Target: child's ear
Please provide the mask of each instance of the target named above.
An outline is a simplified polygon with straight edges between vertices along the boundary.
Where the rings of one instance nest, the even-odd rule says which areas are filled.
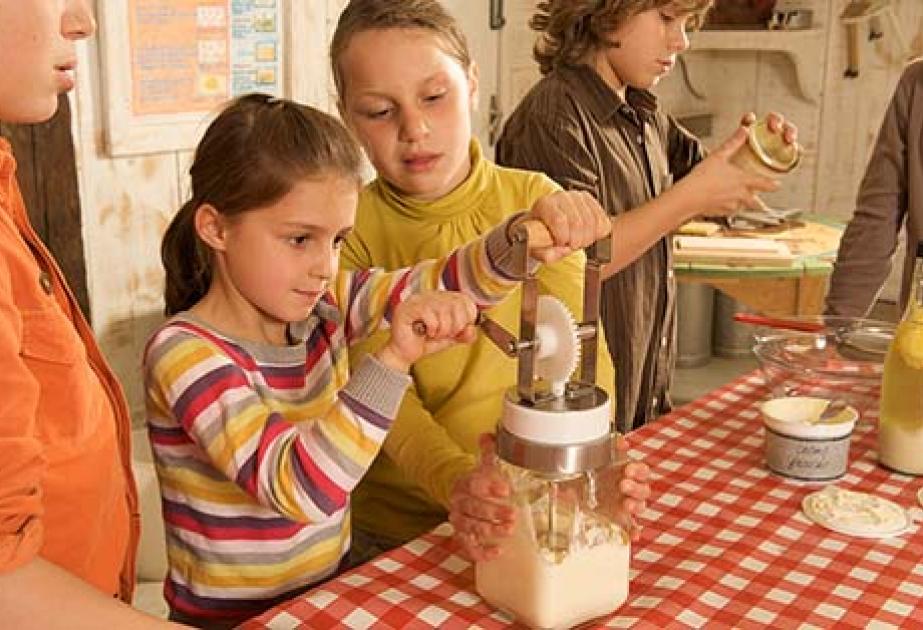
[[[195,211],[194,223],[196,231],[200,239],[210,247],[217,251],[225,251],[225,243],[226,221],[222,214],[213,206],[209,204],[202,204]]]
[[[467,74],[469,89],[469,102],[472,111],[476,111],[478,107],[479,93],[479,65],[474,61],[472,61],[469,67]]]

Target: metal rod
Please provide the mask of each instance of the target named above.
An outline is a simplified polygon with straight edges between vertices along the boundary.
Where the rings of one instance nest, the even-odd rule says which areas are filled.
[[[536,279],[530,276],[522,284],[519,351],[518,356],[518,370],[517,387],[520,399],[532,403],[536,401],[535,390],[535,365],[536,361],[535,340],[535,333],[537,310],[537,297],[538,291]]]
[[[553,481],[548,481],[548,520],[547,547],[551,552],[556,552],[555,538],[556,524],[556,502],[557,484]]]
[[[584,322],[581,328],[585,326],[594,328],[592,336],[581,337],[581,380],[595,385],[596,381],[597,353],[597,335],[596,331],[599,323],[600,308],[601,272],[600,264],[594,260],[588,260],[585,267],[585,279],[583,312]]]
[[[594,322],[594,324],[581,323],[581,324],[577,326],[576,333],[577,338],[581,340],[589,339],[591,338],[595,339],[597,332],[597,326]]]

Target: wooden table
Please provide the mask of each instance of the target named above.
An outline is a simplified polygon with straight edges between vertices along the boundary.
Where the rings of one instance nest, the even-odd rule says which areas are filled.
[[[771,267],[740,265],[723,265],[692,263],[678,263],[673,266],[678,282],[703,283],[718,289],[757,312],[777,317],[818,315],[822,312],[828,282],[843,226],[826,218],[811,215],[805,218],[805,226],[772,236],[788,243],[797,258],[792,267]],[[768,237],[763,234],[752,232],[754,236]]]
[[[923,535],[918,524],[902,536],[881,540],[856,538],[831,532],[808,520],[800,510],[802,498],[819,486],[791,481],[769,473],[763,463],[763,429],[757,406],[769,394],[758,375],[747,375],[630,434],[632,452],[651,466],[653,496],[645,516],[641,542],[634,544],[629,598],[619,611],[584,627],[643,628],[923,628]],[[501,628],[514,626],[509,618],[486,605],[474,591],[472,565],[458,555],[448,524],[314,589],[244,624],[243,628]],[[888,472],[876,464],[875,441],[876,404],[864,412],[852,439],[848,472],[836,485],[884,496],[908,508],[916,505],[923,480]]]

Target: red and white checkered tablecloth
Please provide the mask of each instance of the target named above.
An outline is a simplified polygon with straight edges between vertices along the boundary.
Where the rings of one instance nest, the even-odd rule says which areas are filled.
[[[923,627],[923,536],[918,525],[902,536],[889,539],[861,539],[833,533],[809,521],[800,511],[801,499],[819,485],[784,480],[764,468],[761,421],[757,405],[768,395],[757,375],[747,375],[631,434],[633,454],[647,462],[653,471],[652,496],[641,541],[634,545],[629,599],[617,612],[587,627],[685,628],[860,628]],[[311,591],[245,624],[243,628],[498,628],[512,626],[509,618],[484,604],[474,591],[472,566],[458,555],[447,524]],[[878,494],[908,508],[915,505],[922,480],[891,473],[876,465],[874,411],[864,415],[853,436],[848,473],[836,485]]]

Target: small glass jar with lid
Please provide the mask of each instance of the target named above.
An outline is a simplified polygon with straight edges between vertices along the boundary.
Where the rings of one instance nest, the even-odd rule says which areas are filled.
[[[802,153],[801,147],[797,143],[787,144],[782,133],[772,131],[769,127],[768,118],[764,117],[749,126],[747,142],[736,151],[731,158],[731,162],[748,172],[766,177],[775,178],[787,174],[796,168],[800,161]]]

